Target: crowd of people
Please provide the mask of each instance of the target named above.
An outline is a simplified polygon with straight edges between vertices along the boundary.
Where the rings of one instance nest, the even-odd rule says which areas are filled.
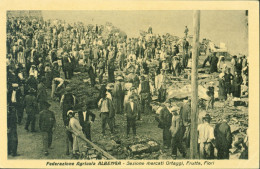
[[[108,124],[112,135],[115,131],[115,114],[125,114],[127,122],[126,134],[128,138],[132,127],[134,138],[137,134],[136,125],[136,120],[142,120],[142,114],[152,113],[151,101],[153,96],[157,96],[163,110],[158,119],[160,128],[163,128],[163,142],[165,146],[172,149],[172,154],[176,159],[177,149],[186,157],[185,147],[183,147],[183,138],[189,145],[190,101],[182,106],[180,112],[176,110],[170,110],[170,102],[166,101],[168,76],[181,76],[187,67],[191,54],[191,46],[188,40],[188,27],[184,30],[185,37],[180,40],[173,38],[168,34],[162,36],[153,34],[152,27],[148,28],[148,33],[138,38],[130,38],[118,31],[113,32],[114,27],[110,25],[85,25],[79,22],[72,25],[60,20],[45,20],[41,18],[27,17],[12,17],[7,19],[7,94],[8,116],[8,153],[17,156],[18,139],[17,134],[17,126],[22,124],[24,111],[27,115],[26,122],[24,129],[28,131],[35,132],[36,115],[39,114],[39,127],[42,133],[44,154],[47,155],[52,142],[52,134],[56,124],[55,113],[49,109],[50,105],[46,100],[51,99],[60,103],[66,136],[66,154],[70,154],[69,150],[72,146],[73,157],[77,158],[79,154],[78,136],[83,135],[91,141],[91,125],[94,121],[96,116],[90,110],[90,103],[85,103],[80,111],[76,111],[77,99],[68,85],[79,67],[83,67],[87,73],[92,87],[100,86],[100,95],[97,104],[100,111],[102,133],[105,137],[106,124]],[[231,61],[231,67],[228,68],[224,57],[216,56],[216,52],[209,52],[204,64],[209,60],[210,66],[210,73],[219,72],[219,99],[227,100],[227,96],[241,97],[241,84],[248,86],[248,65],[245,56],[238,57],[234,56]],[[201,158],[212,158],[212,146],[210,150],[210,155],[206,155],[205,149],[215,137],[219,160],[228,158],[228,150],[232,144],[230,128],[225,120],[214,129],[210,128],[210,116],[206,114],[198,128]],[[207,93],[211,97],[209,104],[214,105],[214,88]],[[107,75],[107,80],[103,77]]]

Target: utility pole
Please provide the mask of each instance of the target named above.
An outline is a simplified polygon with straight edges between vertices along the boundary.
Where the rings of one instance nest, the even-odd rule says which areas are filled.
[[[193,25],[194,29],[193,38],[193,44],[192,59],[192,63],[191,82],[192,91],[191,100],[191,127],[190,136],[191,134],[190,141],[190,158],[193,159],[197,159],[198,156],[197,155],[198,149],[197,151],[198,137],[197,127],[198,115],[198,81],[197,83],[198,77],[198,70],[197,72],[199,49],[199,44],[200,24],[200,12],[201,11],[197,10],[193,12]]]

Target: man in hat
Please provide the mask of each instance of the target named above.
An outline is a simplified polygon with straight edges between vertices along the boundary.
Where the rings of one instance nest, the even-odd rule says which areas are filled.
[[[218,57],[216,56],[216,52],[214,52],[212,57],[211,58],[209,62],[210,62],[210,69],[209,73],[219,72],[218,71],[217,65],[218,63]]]
[[[86,138],[91,141],[91,125],[95,120],[96,115],[90,111],[89,107],[91,103],[89,102],[87,103],[83,106],[82,111],[80,111],[78,112],[80,125],[82,126],[82,130],[85,135]]]
[[[38,105],[36,97],[34,93],[35,93],[35,91],[32,87],[31,89],[30,87],[29,94],[25,96],[24,100],[24,104],[25,110],[27,114],[27,119],[25,127],[25,130],[29,131],[28,128],[31,123],[31,130],[32,132],[36,132],[35,128],[36,114],[38,114]]]
[[[70,79],[71,77],[72,66],[73,62],[72,59],[66,51],[63,55],[62,62],[63,67],[63,71],[65,75],[65,79]]]
[[[127,102],[124,108],[124,113],[127,118],[127,137],[129,137],[130,128],[132,128],[133,132],[133,135],[135,138],[136,134],[136,120],[138,112],[139,111],[138,106],[134,101],[134,97],[132,94],[129,98],[129,102]]]
[[[207,56],[202,65],[202,68],[204,68],[207,62],[210,62],[211,58],[213,55],[213,53],[211,53],[211,49],[208,47],[207,46],[207,50],[208,52],[206,54]]]
[[[182,140],[183,136],[183,127],[182,120],[180,116],[175,109],[174,111],[173,109],[172,114],[171,125],[170,129],[172,138],[171,141],[172,151],[172,155],[173,159],[176,159],[177,155],[177,149],[178,147],[179,151],[183,156],[185,159],[186,155],[185,148],[184,148]]]
[[[189,30],[187,26],[185,26],[184,35],[185,33],[185,37],[186,39],[189,31]]]
[[[38,85],[37,100],[39,107],[39,111],[42,111],[43,109],[43,105],[44,103],[47,99],[47,93],[46,88],[44,84],[45,80],[46,82],[44,75],[41,79],[40,77],[40,83]]]
[[[19,154],[17,154],[18,143],[17,128],[17,119],[15,107],[11,105],[8,105],[7,118],[7,131],[8,151],[8,155],[17,156],[19,156]]]
[[[108,61],[108,82],[110,83],[114,83],[115,81],[115,77],[114,73],[115,69],[115,64],[114,59],[112,59]]]
[[[114,131],[114,116],[115,118],[114,106],[111,99],[109,99],[106,95],[106,93],[101,93],[101,98],[98,103],[98,107],[100,108],[100,114],[102,122],[102,133],[105,137],[105,132],[106,124],[108,123],[110,130],[113,135]]]
[[[232,136],[230,126],[228,125],[229,119],[230,121],[230,116],[225,114],[224,113],[222,122],[217,124],[215,127],[214,134],[216,141],[216,147],[218,151],[217,157],[219,158],[217,159],[229,159],[229,149],[232,148]]]
[[[179,52],[176,57],[175,55],[173,58],[173,65],[172,63],[173,67],[173,75],[178,77],[181,71],[181,64],[179,60],[179,57],[181,57],[181,55]]]
[[[190,132],[191,116],[191,98],[188,98],[188,101],[184,103],[183,104],[180,109],[180,117],[182,121],[183,125],[185,129],[183,131],[184,134],[183,139],[187,147],[191,146],[190,145]]]
[[[171,145],[171,134],[170,129],[171,125],[172,115],[168,108],[165,106],[167,105],[161,104],[160,108],[157,110],[159,115],[157,117],[156,115],[156,120],[159,122],[158,127],[162,129],[163,129],[163,142],[164,148],[169,148]]]
[[[165,71],[167,70],[163,69],[162,69],[160,74],[155,77],[155,87],[158,92],[158,98],[159,102],[164,102],[166,98],[166,78]]]
[[[114,98],[114,99],[115,113],[120,114],[124,113],[121,111],[123,111],[123,107],[122,107],[124,99],[123,97],[124,93],[123,88],[121,82],[124,79],[120,76],[119,76],[115,79],[117,80],[114,86],[113,94]]]
[[[151,100],[150,87],[149,82],[146,78],[145,80],[145,76],[142,75],[141,77],[141,81],[139,85],[138,92],[138,93],[141,97],[141,112],[144,113],[151,113],[151,109],[150,104]],[[138,117],[138,120],[141,120],[140,114]]]
[[[20,87],[19,89],[19,85],[16,83],[12,83],[12,85],[11,90],[8,90],[7,99],[8,105],[13,107],[13,111],[14,109],[16,114],[17,113],[18,120],[18,124],[22,124],[21,123],[23,116],[24,107],[23,107],[24,105],[22,104],[23,100],[23,96]]]
[[[30,88],[33,88],[35,91],[35,95],[37,92],[38,82],[34,76],[33,74],[30,74],[28,79],[26,80],[25,85],[25,94],[27,94]]]
[[[212,144],[215,138],[214,135],[214,128],[210,126],[210,124],[211,118],[209,114],[206,114],[204,118],[203,119],[203,123],[198,125],[198,143],[200,148],[199,149],[200,159],[213,159],[214,157],[214,149],[213,144]]]
[[[49,154],[48,152],[48,148],[50,148],[52,143],[52,139],[53,131],[55,127],[56,123],[56,121],[55,117],[54,112],[49,110],[50,105],[46,100],[42,105],[43,110],[40,112],[39,117],[39,128],[42,133],[43,145],[43,150],[45,155],[47,156]]]
[[[184,38],[182,44],[183,50],[183,54],[188,54],[189,44],[189,42],[185,39],[187,38]]]

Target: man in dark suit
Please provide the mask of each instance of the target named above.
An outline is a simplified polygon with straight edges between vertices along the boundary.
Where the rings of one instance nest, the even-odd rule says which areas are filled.
[[[9,103],[8,107],[7,116],[7,132],[8,140],[7,138],[8,144],[8,155],[17,156],[19,156],[19,154],[17,154],[18,143],[17,126],[17,121],[16,110],[14,106],[11,106]]]
[[[133,131],[133,135],[136,136],[136,120],[138,112],[139,112],[137,104],[133,101],[134,97],[132,94],[129,98],[129,102],[127,102],[124,108],[124,114],[126,115],[127,119],[127,138],[129,135],[130,129],[131,127]]]
[[[216,52],[214,52],[213,55],[209,61],[210,63],[210,69],[209,73],[219,72],[218,71],[217,65],[218,61],[218,57],[216,56]]]
[[[187,102],[182,105],[180,109],[180,117],[182,121],[183,125],[184,126],[182,131],[183,131],[184,136],[183,137],[183,141],[184,141],[186,146],[189,147],[190,145],[190,132],[191,116],[191,100],[189,97],[188,102]]]
[[[156,120],[159,122],[158,127],[162,129],[163,129],[163,142],[164,148],[169,148],[171,145],[171,134],[170,129],[171,125],[172,115],[168,108],[163,104],[160,105],[162,106],[158,109],[159,113],[159,116],[156,117]]]
[[[89,103],[88,103],[83,107],[82,111],[80,111],[78,112],[80,125],[82,126],[82,130],[85,135],[87,139],[91,141],[91,124],[94,122],[96,115],[89,110],[88,107]],[[90,121],[90,117],[91,115],[91,119]]]
[[[28,92],[29,92],[29,94],[25,96],[24,103],[25,108],[27,115],[27,119],[25,127],[25,131],[26,129],[28,132],[28,128],[31,123],[31,131],[34,132],[35,132],[35,125],[36,119],[36,115],[38,112],[38,105],[37,100],[34,93],[35,93],[35,91],[32,87]]]
[[[217,153],[218,159],[229,159],[229,150],[232,146],[232,136],[230,126],[229,127],[228,122],[230,117],[228,115],[224,115],[223,120],[223,121],[215,126],[214,134],[215,136],[216,143],[216,147],[218,151],[218,155]]]
[[[53,112],[49,110],[50,104],[47,102],[42,103],[42,105],[43,110],[40,112],[39,121],[39,127],[42,133],[43,145],[44,154],[47,156],[49,154],[48,152],[48,148],[50,148],[52,143],[52,140],[53,130],[55,127],[56,122],[54,112]]]
[[[22,103],[23,97],[21,90],[18,85],[17,83],[13,83],[11,88],[12,89],[8,91],[7,98],[8,104],[13,107],[14,107],[15,111],[17,114],[18,120],[18,124],[22,124],[21,123],[23,116],[24,107]]]

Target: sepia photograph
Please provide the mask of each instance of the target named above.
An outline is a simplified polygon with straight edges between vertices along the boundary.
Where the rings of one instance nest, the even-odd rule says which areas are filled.
[[[249,138],[248,129],[260,124],[248,120],[254,112],[249,111],[249,101],[254,91],[249,93],[249,88],[252,78],[249,79],[249,70],[254,61],[250,52],[249,42],[250,10],[120,10],[22,10],[5,10],[5,49],[2,68],[6,70],[5,88],[6,108],[6,130],[2,130],[6,136],[6,154],[2,154],[8,161],[37,160],[47,160],[45,167],[63,166],[112,165],[127,165],[134,166],[151,165],[155,167],[159,165],[194,167],[193,166],[214,167],[214,162],[231,160],[235,163],[250,160],[250,146],[254,144]],[[65,160],[64,165],[58,160]]]

